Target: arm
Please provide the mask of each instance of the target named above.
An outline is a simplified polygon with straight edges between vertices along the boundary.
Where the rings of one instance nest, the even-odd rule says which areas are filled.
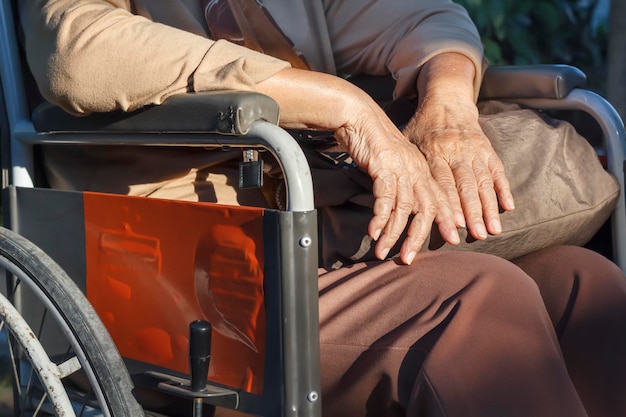
[[[332,130],[358,163],[374,180],[374,216],[369,226],[369,234],[377,241],[376,255],[383,259],[404,230],[412,214],[406,240],[401,251],[401,260],[410,263],[430,232],[433,220],[438,223],[442,236],[451,243],[458,243],[459,238],[446,197],[435,182],[421,153],[402,134],[367,95],[343,79],[325,74],[286,68],[284,63],[224,42],[214,42],[134,16],[121,4],[114,5],[103,0],[30,0],[29,45],[31,66],[42,65],[36,72],[46,94],[74,112],[107,111],[118,108],[126,110],[143,104],[157,104],[168,95],[190,90],[235,88],[254,89],[275,98],[282,110],[282,126]],[[167,75],[154,74],[155,68]],[[247,71],[261,67],[258,71]]]
[[[467,226],[475,238],[485,239],[488,233],[498,234],[501,230],[497,197],[504,209],[511,210],[514,206],[502,165],[480,127],[475,102],[480,88],[484,65],[481,41],[474,25],[463,8],[447,0],[391,0],[366,2],[348,1],[332,3],[327,11],[334,52],[340,71],[355,74],[392,74],[396,80],[394,95],[412,98],[418,96],[419,106],[417,113],[403,132],[425,155],[435,178],[447,194],[453,209],[456,223],[460,227]],[[361,6],[357,13],[351,9]]]
[[[258,90],[274,98],[282,108],[281,125],[290,128],[310,128],[334,131],[336,137],[345,147],[358,165],[370,175],[374,182],[373,191],[375,200],[373,217],[368,230],[371,237],[377,241],[376,255],[383,260],[408,225],[408,236],[401,249],[400,257],[403,262],[410,264],[428,236],[434,219],[444,239],[453,244],[459,244],[459,238],[446,197],[431,175],[423,155],[394,125],[375,102],[361,90],[341,78],[321,73],[291,69],[286,69],[258,84]]]
[[[27,7],[22,11],[29,65],[45,98],[76,114],[84,114],[96,111],[104,112],[117,109],[130,110],[149,104],[159,104],[169,96],[183,92],[225,89],[254,90],[255,84],[287,66],[284,62],[223,41],[215,42],[201,36],[151,21],[143,17],[131,14],[128,0],[27,0]]]
[[[381,75],[391,73],[396,81],[394,97],[416,97],[416,79],[424,65],[433,57],[444,52],[454,52],[462,54],[468,58],[475,68],[475,76],[471,81],[475,97],[477,97],[482,76],[483,56],[482,44],[475,27],[464,8],[448,0],[379,0],[375,1],[346,0],[327,2],[326,17],[334,55],[339,73]]]

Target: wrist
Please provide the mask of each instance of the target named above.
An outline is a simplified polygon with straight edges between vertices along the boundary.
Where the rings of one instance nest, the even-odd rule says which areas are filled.
[[[477,75],[475,66],[471,60],[462,54],[456,53],[443,53],[433,57],[423,66],[418,77],[417,84],[417,88],[420,102],[428,98],[435,98],[439,97],[444,100],[454,97],[458,100],[464,100],[474,103],[474,80]]]

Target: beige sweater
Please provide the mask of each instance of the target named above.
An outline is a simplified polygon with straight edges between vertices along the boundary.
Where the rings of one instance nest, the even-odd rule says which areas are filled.
[[[215,42],[202,36],[153,22],[144,17],[132,14],[129,0],[29,0],[23,18],[25,28],[27,59],[44,97],[74,113],[84,113],[117,109],[130,110],[148,104],[158,104],[171,95],[191,91],[230,89],[254,90],[256,84],[289,64],[224,41]],[[179,11],[171,16],[181,16],[187,10],[176,0],[170,0],[171,6],[177,4]]]
[[[289,64],[224,41],[214,42],[208,38],[200,0],[37,0],[28,0],[21,3],[28,61],[43,95],[49,100],[76,114],[117,109],[130,110],[149,104],[158,104],[171,95],[184,92],[229,89],[254,90],[256,84]],[[382,0],[376,1],[350,0],[265,0],[264,4],[281,27],[317,70],[333,73],[393,74],[397,81],[396,96],[414,95],[415,80],[422,64],[434,55],[448,51],[463,53],[472,59],[481,75],[482,50],[479,36],[464,10],[449,0]],[[477,92],[481,79],[477,77],[475,87]]]

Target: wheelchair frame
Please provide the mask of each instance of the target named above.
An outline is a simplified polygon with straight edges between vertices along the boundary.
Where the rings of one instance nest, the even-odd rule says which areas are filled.
[[[187,127],[171,135],[164,135],[159,127],[131,134],[127,125],[111,123],[109,133],[118,130],[115,137],[96,133],[88,137],[82,130],[42,135],[34,130],[25,97],[24,84],[20,60],[13,10],[9,0],[2,0],[0,11],[1,42],[0,53],[2,87],[7,104],[8,131],[3,135],[10,147],[10,168],[5,165],[4,187],[8,194],[8,221],[12,228],[50,252],[56,252],[57,260],[67,270],[76,271],[71,253],[58,253],[62,246],[42,235],[42,229],[29,227],[33,219],[41,215],[41,198],[48,202],[55,193],[63,202],[67,193],[54,192],[41,196],[32,179],[33,166],[32,145],[47,143],[69,143],[183,146],[250,148],[262,147],[271,152],[279,162],[284,173],[287,193],[287,210],[281,212],[267,210],[265,216],[271,235],[266,240],[276,239],[276,244],[266,252],[266,274],[276,286],[272,309],[277,316],[274,333],[280,338],[275,347],[277,352],[265,367],[272,368],[271,382],[280,386],[267,388],[269,399],[250,398],[248,408],[245,395],[238,394],[237,407],[258,414],[289,416],[321,416],[319,377],[319,328],[317,308],[317,228],[310,171],[302,150],[288,133],[278,127],[278,108],[275,102],[262,95],[235,92],[190,95],[191,102],[183,101],[177,109],[185,113],[191,110],[207,115],[221,115],[213,126]],[[159,106],[132,115],[126,122],[143,124],[145,114],[154,121],[161,120],[163,107]],[[172,383],[179,387],[190,386],[172,375]],[[56,114],[54,118],[61,115],[55,107],[43,108]],[[34,215],[29,219],[17,214],[29,212]],[[264,410],[252,410],[260,402]]]
[[[0,0],[0,76],[7,121],[2,132],[3,186],[5,193],[5,224],[42,248],[71,275],[82,273],[73,261],[74,255],[59,246],[51,236],[58,234],[59,229],[45,227],[50,219],[41,207],[42,202],[48,202],[62,212],[69,213],[79,194],[37,189],[34,180],[33,145],[60,144],[229,147],[247,149],[261,147],[272,153],[281,165],[287,184],[287,211],[267,211],[272,233],[267,242],[277,238],[278,244],[269,249],[269,259],[273,265],[266,271],[279,295],[273,308],[278,322],[275,332],[280,338],[272,364],[281,376],[270,381],[281,386],[270,390],[271,399],[261,401],[263,410],[254,410],[259,399],[253,399],[241,409],[273,416],[321,416],[319,366],[319,327],[317,309],[317,230],[311,176],[304,154],[292,137],[278,126],[278,107],[270,98],[253,93],[228,92],[187,94],[171,98],[162,105],[144,109],[128,114],[108,114],[76,119],[48,103],[39,107],[31,115],[24,90],[25,83],[14,22],[15,14],[11,0]],[[611,105],[600,96],[586,89],[585,75],[572,67],[551,65],[524,67],[492,67],[487,71],[480,98],[507,100],[538,109],[580,110],[590,114],[601,127],[609,169],[618,179],[622,193],[612,218],[613,258],[626,271],[626,220],[624,200],[624,164],[626,136],[623,123]],[[185,114],[191,111],[201,114],[223,114],[222,118],[197,117],[197,126],[165,126],[160,123],[169,112]],[[189,376],[170,375],[168,382],[193,395]],[[237,400],[247,401],[245,394]]]

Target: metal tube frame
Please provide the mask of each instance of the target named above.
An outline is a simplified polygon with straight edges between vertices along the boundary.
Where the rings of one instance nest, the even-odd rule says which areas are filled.
[[[31,146],[18,140],[13,134],[24,128],[30,119],[29,109],[24,88],[24,79],[21,72],[16,69],[21,67],[12,63],[20,62],[20,55],[18,49],[19,44],[16,38],[16,29],[14,21],[14,15],[10,0],[0,0],[4,4],[0,8],[0,79],[5,97],[11,97],[11,105],[6,108],[9,125],[9,130],[11,146],[11,171],[12,183],[27,186],[33,186],[32,175],[33,159]]]
[[[618,201],[611,219],[612,234],[614,253],[614,261],[622,270],[626,271],[626,202],[624,162],[626,158],[626,135],[623,121],[613,106],[601,96],[589,90],[581,89],[573,89],[568,96],[562,99],[529,99],[507,100],[541,110],[577,110],[586,112],[594,118],[602,130],[607,159],[608,170],[615,175],[619,183],[621,195]]]

